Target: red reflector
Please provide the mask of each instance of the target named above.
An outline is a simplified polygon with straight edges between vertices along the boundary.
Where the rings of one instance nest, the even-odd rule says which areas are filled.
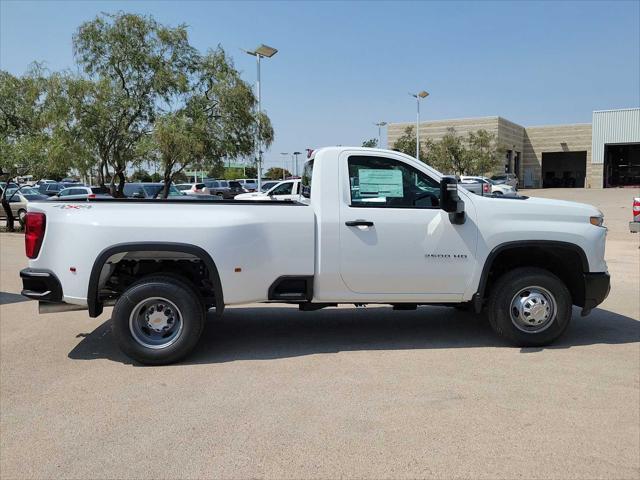
[[[45,232],[46,221],[46,217],[44,213],[36,212],[29,212],[26,214],[25,227],[25,250],[27,257],[32,259],[37,257],[39,253],[43,240]]]

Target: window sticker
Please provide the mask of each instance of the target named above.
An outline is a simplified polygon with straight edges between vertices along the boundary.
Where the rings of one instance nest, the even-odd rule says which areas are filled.
[[[403,189],[403,176],[401,170],[393,169],[359,169],[358,173],[359,179],[359,183],[360,197],[364,199],[373,197],[400,198],[404,196]]]

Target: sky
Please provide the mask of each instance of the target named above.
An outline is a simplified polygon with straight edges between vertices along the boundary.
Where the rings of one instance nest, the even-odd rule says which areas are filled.
[[[43,62],[50,70],[77,69],[73,58],[72,36],[80,24],[103,12],[124,11],[152,15],[164,25],[187,24],[191,43],[201,51],[221,45],[233,58],[245,81],[255,84],[256,74],[255,58],[242,52],[264,43],[280,50],[273,58],[262,61],[262,103],[275,128],[276,140],[265,156],[266,166],[281,165],[282,153],[330,145],[360,145],[364,139],[378,137],[375,122],[415,121],[415,101],[408,93],[426,89],[431,95],[422,102],[421,119],[430,120],[498,115],[525,126],[590,122],[593,110],[640,106],[640,1],[501,2],[321,2],[105,1],[0,1],[0,68],[15,74],[23,74],[33,60]]]

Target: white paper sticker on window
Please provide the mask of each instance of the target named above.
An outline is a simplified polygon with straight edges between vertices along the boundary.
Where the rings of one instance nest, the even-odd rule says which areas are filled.
[[[401,170],[383,169],[358,169],[360,196],[363,198],[379,197],[396,198],[403,197],[403,179]]]

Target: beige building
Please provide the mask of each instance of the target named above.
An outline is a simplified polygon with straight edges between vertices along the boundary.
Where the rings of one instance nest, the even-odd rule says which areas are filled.
[[[452,126],[458,135],[466,137],[469,132],[483,129],[495,135],[498,143],[505,151],[504,172],[517,174],[522,187],[575,187],[598,188],[620,186],[640,185],[640,108],[594,112],[593,124],[574,124],[525,127],[500,117],[489,117],[420,122],[420,139],[440,140]],[[396,140],[403,135],[407,126],[415,127],[415,123],[389,123],[388,128],[388,144],[391,149]],[[595,147],[597,154],[591,155]],[[592,134],[593,129],[598,135]]]

